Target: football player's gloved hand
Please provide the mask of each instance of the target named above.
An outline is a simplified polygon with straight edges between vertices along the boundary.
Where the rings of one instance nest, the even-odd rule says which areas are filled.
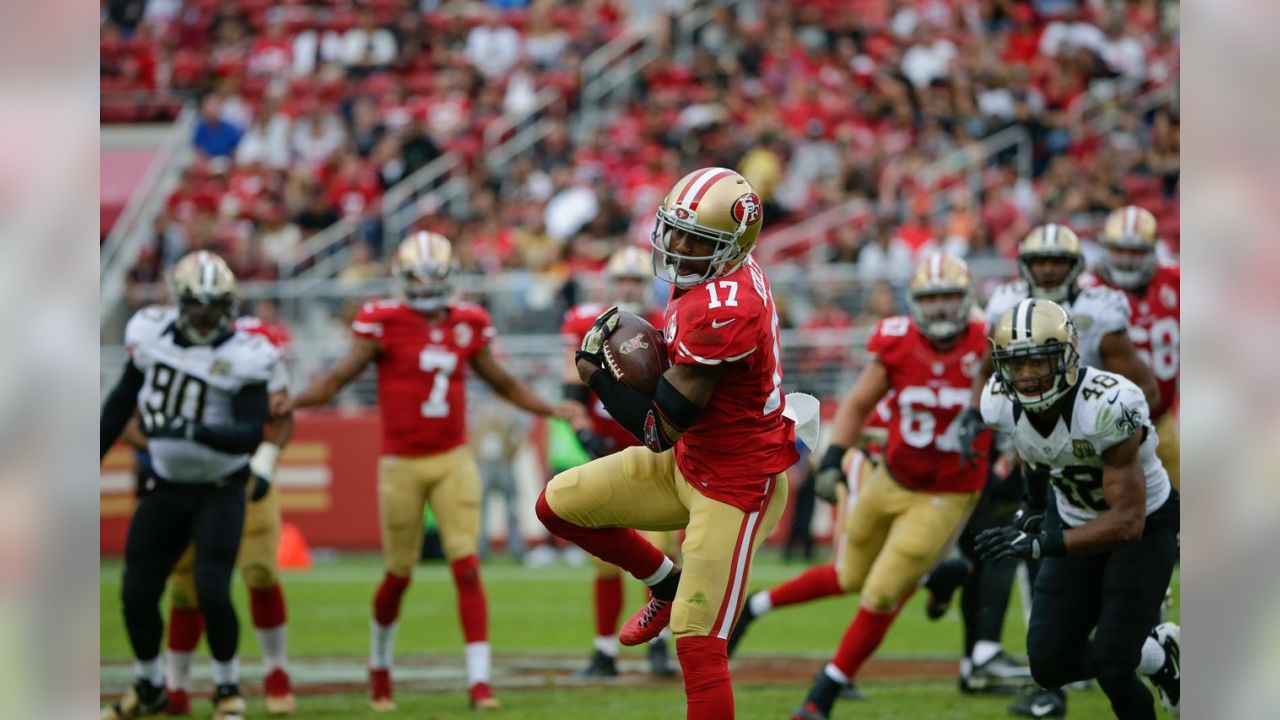
[[[989,529],[979,533],[973,544],[974,550],[983,561],[990,562],[1009,559],[1024,560],[1038,560],[1044,557],[1066,555],[1066,542],[1062,535],[1062,530],[1054,528],[1031,533],[1005,524],[1005,527]]]
[[[251,474],[249,480],[251,484],[250,495],[250,501],[255,502],[262,500],[270,491],[271,487],[271,483],[269,479],[257,474]]]
[[[617,306],[612,306],[599,316],[585,335],[579,350],[575,355],[575,359],[584,359],[600,367],[604,367],[605,363],[603,352],[605,342],[611,334],[615,331],[619,321],[619,310]]]
[[[184,418],[179,416],[170,417],[158,412],[142,412],[141,417],[141,426],[143,434],[150,439],[184,439],[191,440],[194,435],[195,426]]]
[[[1015,514],[1012,519],[1013,526],[1024,532],[1031,533],[1039,533],[1042,529],[1044,517],[1043,512],[1036,513],[1024,504]]]
[[[962,462],[967,464],[973,461],[976,455],[975,447],[977,436],[985,427],[980,411],[970,407],[962,411],[959,419],[958,440]]]
[[[576,432],[578,438],[583,447],[591,458],[594,459],[605,456],[612,451],[614,444],[612,438],[601,436],[596,434],[589,429],[581,429]]]
[[[261,500],[271,491],[271,479],[274,474],[281,450],[279,446],[269,441],[263,441],[259,446],[250,460],[250,493],[249,497],[253,503]]]
[[[841,485],[847,485],[845,475],[841,465],[846,449],[834,444],[828,447],[813,476],[815,496],[834,505],[837,501],[837,488]]]

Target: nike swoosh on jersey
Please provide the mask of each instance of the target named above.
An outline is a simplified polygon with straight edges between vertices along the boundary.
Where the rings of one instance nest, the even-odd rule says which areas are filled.
[[[712,321],[711,324],[712,329],[718,329],[727,325],[737,320],[737,318],[732,318],[727,320],[721,321]]]
[[[1114,404],[1118,398],[1119,393],[1118,389],[1111,398],[1108,399],[1108,404]]]

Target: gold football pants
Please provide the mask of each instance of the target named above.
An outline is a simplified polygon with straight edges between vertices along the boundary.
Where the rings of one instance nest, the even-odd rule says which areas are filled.
[[[748,513],[700,494],[682,475],[675,464],[673,450],[655,454],[643,447],[632,447],[556,475],[546,487],[546,500],[554,514],[570,523],[589,528],[620,527],[648,531],[687,531],[681,547],[682,572],[669,626],[676,637],[713,636],[726,640],[744,600],[752,559],[757,548],[778,522],[786,503],[786,478],[784,472],[771,479],[764,508]]]
[[[958,536],[979,497],[979,493],[934,493],[905,489],[891,478],[883,462],[875,466],[859,456],[850,472],[852,482],[857,477],[859,487],[844,500],[845,516],[843,544],[835,551],[839,585],[845,593],[861,592],[861,606],[878,612],[887,612],[934,567]]]
[[[1172,413],[1165,413],[1155,424],[1158,441],[1156,453],[1167,472],[1171,483],[1175,489],[1180,490],[1180,440],[1177,421]]]
[[[442,453],[417,457],[382,456],[379,466],[379,506],[383,551],[387,570],[396,576],[408,577],[420,558],[423,533],[423,506],[429,506],[436,517],[446,560],[451,562],[477,553],[479,532],[481,484],[477,465],[469,448],[465,445]]]
[[[237,564],[246,585],[251,589],[266,588],[278,583],[277,553],[281,534],[282,518],[277,490],[273,484],[268,494],[258,501],[247,501],[243,534],[237,560]],[[194,571],[194,544],[182,554],[170,577],[170,588],[173,607],[186,609],[197,607]],[[248,484],[247,492],[252,491],[252,483]]]

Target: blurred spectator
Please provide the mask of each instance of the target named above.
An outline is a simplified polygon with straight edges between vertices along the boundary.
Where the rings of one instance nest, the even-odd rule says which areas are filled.
[[[267,20],[263,33],[256,38],[250,51],[247,69],[250,76],[273,76],[282,75],[288,71],[292,64],[292,44],[287,36],[284,23],[279,18]]]
[[[917,26],[914,36],[914,44],[902,55],[901,70],[915,88],[925,88],[937,80],[944,79],[949,73],[950,66],[957,53],[955,44],[942,35],[931,24],[922,24]]]
[[[200,116],[194,132],[194,145],[198,151],[209,157],[229,157],[235,150],[242,136],[241,130],[225,120],[221,117],[221,99],[213,94],[202,100]]]
[[[598,209],[598,201],[595,192],[589,187],[577,180],[571,167],[567,165],[560,165],[552,169],[551,178],[555,192],[548,202],[544,214],[544,223],[550,236],[561,243],[565,242],[596,216]]]
[[[368,157],[379,142],[386,134],[386,129],[381,122],[376,106],[371,98],[365,97],[360,97],[353,103],[351,111],[351,130],[350,139],[356,151],[363,157]]]
[[[504,75],[515,65],[522,53],[522,43],[519,33],[513,28],[502,24],[501,15],[489,8],[483,9],[482,22],[471,30],[466,39],[465,56],[468,62],[482,73],[486,78],[495,79]]]
[[[290,164],[290,121],[287,115],[279,111],[278,102],[267,98],[259,109],[256,116],[237,148],[235,157],[238,164],[249,164],[258,163],[274,169],[285,169]]]
[[[354,285],[385,276],[384,266],[374,260],[370,246],[362,242],[354,242],[349,249],[349,256],[347,264],[337,275],[337,281],[341,284]]]
[[[545,5],[540,3],[531,11],[529,28],[525,35],[524,46],[525,55],[538,69],[553,69],[560,63],[562,55],[569,46],[569,39],[566,34],[553,25]]]
[[[888,222],[882,221],[875,230],[872,241],[863,245],[857,260],[858,276],[861,281],[868,284],[883,280],[888,281],[896,285],[904,283],[909,277],[914,265],[911,249],[892,232]]]
[[[316,105],[310,108],[307,113],[297,120],[293,126],[291,144],[297,159],[303,164],[314,167],[327,161],[330,155],[346,142],[346,134],[341,121],[337,115]]]
[[[361,76],[374,70],[388,66],[395,60],[398,52],[396,38],[390,30],[378,26],[373,12],[367,9],[359,12],[357,18],[357,25],[346,32],[343,37],[343,48],[341,60],[349,72]]]
[[[892,286],[886,280],[873,283],[867,293],[862,313],[857,319],[857,324],[861,326],[869,326],[886,318],[898,314],[896,295]]]
[[[295,217],[294,222],[303,232],[305,238],[336,223],[339,219],[339,215],[327,201],[325,194],[316,188],[309,191],[307,203],[304,209]]]
[[[298,226],[288,221],[282,208],[273,204],[267,204],[259,211],[259,222],[258,241],[261,245],[266,256],[279,268],[293,261],[295,250],[302,240],[302,232]]]

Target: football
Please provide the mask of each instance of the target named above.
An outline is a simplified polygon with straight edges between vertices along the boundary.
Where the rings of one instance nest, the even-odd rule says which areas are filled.
[[[648,397],[654,397],[659,378],[669,366],[663,334],[644,319],[630,312],[620,311],[617,327],[604,344],[604,356],[607,369],[615,378]]]

